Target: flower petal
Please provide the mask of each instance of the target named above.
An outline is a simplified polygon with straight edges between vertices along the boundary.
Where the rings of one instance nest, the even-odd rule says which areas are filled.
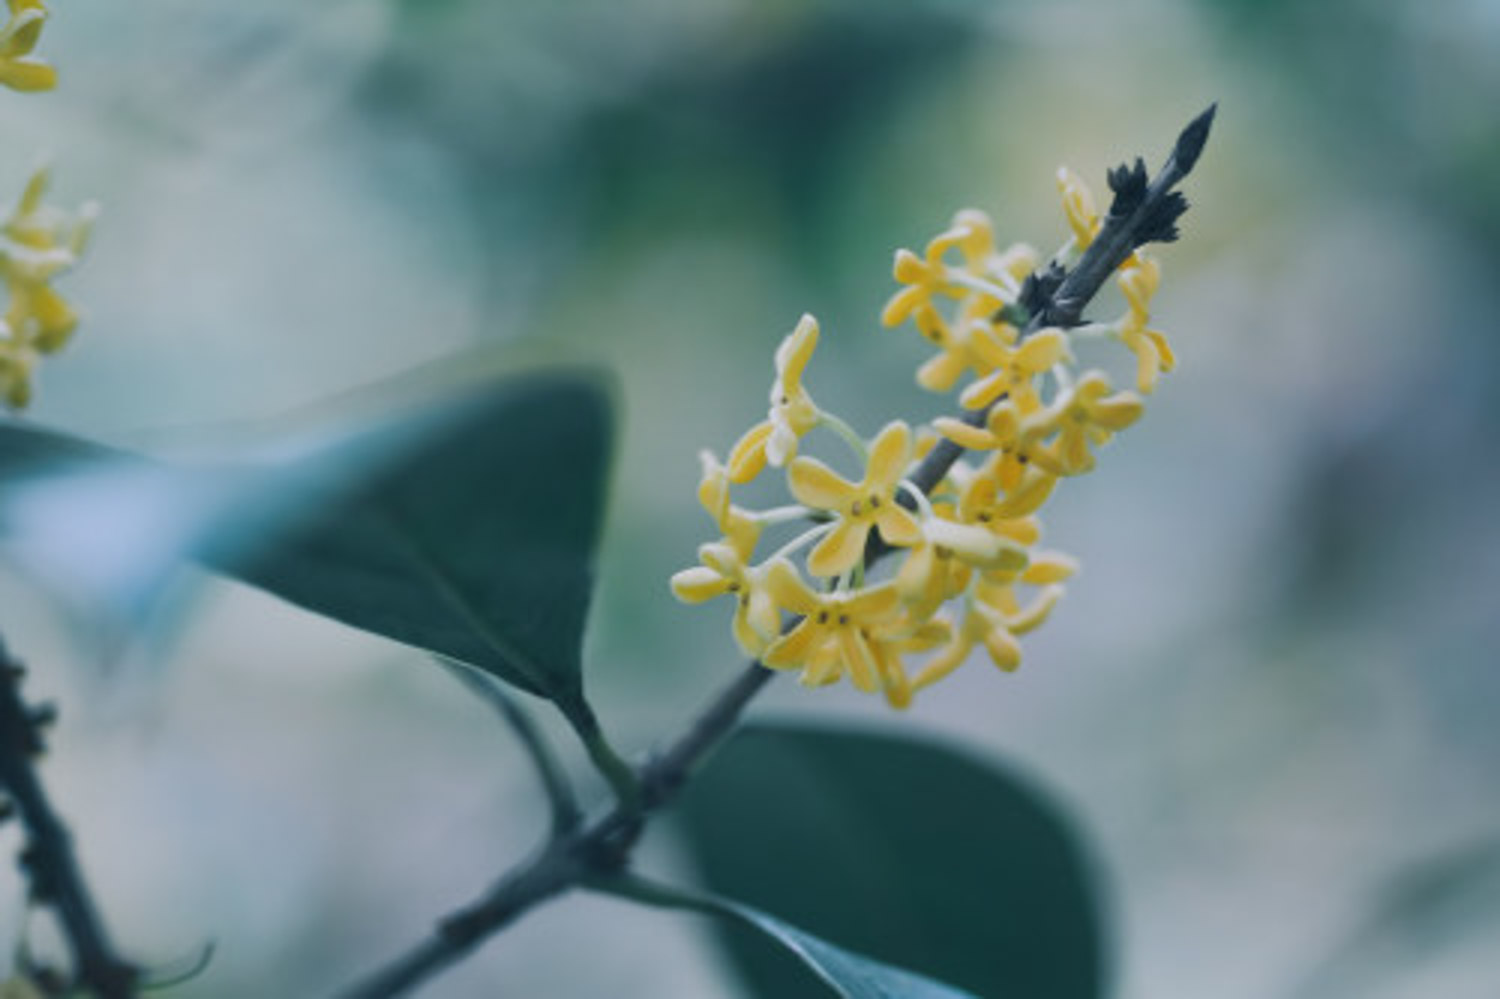
[[[901,480],[911,459],[912,439],[910,428],[903,421],[892,421],[883,428],[871,445],[864,485],[868,488],[892,488]]]
[[[1007,616],[1006,623],[1011,633],[1018,635],[1027,633],[1043,624],[1063,595],[1063,586],[1047,586],[1027,608],[1015,614]]]
[[[1053,329],[1036,333],[1024,342],[1017,352],[1014,361],[1016,367],[1024,371],[1034,374],[1046,371],[1069,355],[1067,337],[1061,330]]]
[[[773,669],[790,669],[803,667],[816,645],[828,637],[828,629],[809,617],[800,622],[789,632],[779,638],[769,646],[759,660],[761,664]]]
[[[857,487],[840,476],[817,459],[805,456],[794,459],[788,467],[788,486],[795,498],[803,504],[816,509],[834,511],[842,510],[859,492]]]
[[[701,603],[721,595],[728,591],[731,581],[707,566],[695,566],[678,572],[671,577],[670,585],[673,593],[680,601],[692,604]]]
[[[913,680],[913,688],[918,691],[942,679],[951,673],[966,660],[973,647],[973,641],[963,636],[958,636],[933,658],[926,663]]]
[[[900,289],[888,302],[881,313],[881,323],[889,328],[898,325],[911,315],[913,311],[930,297],[926,289],[916,284]]]
[[[890,505],[882,507],[876,514],[874,520],[884,541],[888,544],[896,546],[907,547],[919,544],[923,539],[921,525],[911,512],[900,506]]]
[[[1100,401],[1093,406],[1090,414],[1094,423],[1113,431],[1120,431],[1131,425],[1142,415],[1144,408],[1143,400],[1131,392],[1122,392]]]
[[[840,520],[830,533],[813,549],[807,560],[808,571],[814,576],[829,577],[837,576],[849,570],[862,559],[871,525],[869,520]]]
[[[845,667],[848,669],[852,683],[859,689],[866,692],[873,692],[880,688],[877,676],[877,665],[867,642],[857,629],[849,627],[835,629],[836,637]]]
[[[762,471],[766,464],[765,445],[774,427],[768,420],[754,426],[739,439],[731,450],[728,460],[728,471],[729,479],[732,483],[741,484],[751,481]]]
[[[1039,552],[1032,556],[1029,565],[1021,577],[1023,582],[1036,585],[1057,583],[1072,577],[1078,570],[1079,564],[1076,559],[1061,552]]]
[[[798,614],[809,615],[822,606],[821,600],[808,586],[791,562],[779,557],[763,569],[763,586],[777,604]]]
[[[811,358],[819,337],[819,326],[812,314],[804,314],[791,334],[786,337],[776,351],[775,361],[779,382],[785,394],[793,394],[800,388],[803,373]]]
[[[945,437],[964,448],[972,450],[991,450],[1001,446],[1001,442],[997,441],[986,429],[975,427],[963,421],[949,417],[938,417],[933,422],[933,427]]]
[[[970,384],[964,389],[959,398],[960,405],[966,409],[981,409],[989,405],[1002,395],[1007,390],[1009,372],[1003,369]]]
[[[933,356],[918,369],[916,376],[917,383],[926,390],[938,392],[947,392],[952,388],[967,367],[962,358],[951,352],[945,352]]]

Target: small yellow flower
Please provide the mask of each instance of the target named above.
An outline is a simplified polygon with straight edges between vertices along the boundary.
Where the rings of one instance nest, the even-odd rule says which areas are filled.
[[[955,285],[947,280],[946,267],[939,253],[936,257],[930,251],[924,259],[911,251],[903,248],[897,251],[893,266],[893,275],[896,281],[905,286],[890,299],[882,312],[881,321],[887,327],[898,325],[910,316],[920,305],[930,304],[933,295],[942,294],[955,299],[963,297],[969,293],[967,289]]]
[[[1050,496],[1057,481],[1056,476],[1040,469],[1029,469],[1017,483],[1002,493],[1003,484],[994,466],[986,468],[967,483],[960,499],[959,511],[963,522],[980,525],[1026,546],[1035,542],[1030,528],[1017,527],[1038,510]]]
[[[1175,357],[1163,334],[1158,331],[1146,328],[1149,317],[1149,303],[1160,283],[1161,269],[1156,259],[1138,252],[1121,268],[1118,283],[1128,303],[1128,312],[1121,324],[1120,339],[1137,357],[1137,389],[1147,395],[1153,391],[1160,373],[1169,372],[1175,367]]]
[[[964,421],[948,417],[934,419],[933,427],[953,442],[969,450],[995,452],[997,457],[988,470],[1001,487],[1011,491],[1018,486],[1029,467],[1047,447],[1039,438],[1024,436],[1021,431],[1025,419],[1016,403],[1007,398],[990,409],[984,427],[976,427]],[[1032,407],[1033,413],[1042,406],[1034,393],[1023,397]]]
[[[970,598],[967,602],[963,619],[957,631],[939,653],[924,665],[912,682],[914,690],[920,690],[947,676],[966,660],[975,647],[981,645],[986,649],[995,665],[1008,672],[1016,670],[1021,660],[1021,647],[1000,612],[987,604]]]
[[[1035,440],[1057,434],[1054,447],[1032,453],[1032,460],[1054,474],[1075,475],[1090,471],[1095,465],[1090,445],[1101,446],[1109,441],[1115,433],[1135,422],[1143,412],[1143,402],[1135,393],[1127,391],[1111,393],[1112,387],[1107,375],[1099,371],[1090,371],[1070,390],[1061,394],[1047,410],[1032,415],[1023,422],[1021,439]]]
[[[955,214],[948,229],[936,236],[929,244],[927,252],[928,259],[941,259],[949,249],[958,249],[965,261],[967,269],[974,273],[981,273],[988,262],[995,254],[994,224],[986,213],[979,209],[965,208]]]
[[[790,569],[790,564],[778,559],[758,567],[745,564],[747,555],[728,542],[714,542],[699,546],[700,565],[675,573],[671,580],[672,591],[679,600],[692,604],[702,603],[725,594],[734,594],[737,603],[733,624],[734,639],[749,656],[760,656],[781,631],[780,609],[767,585],[768,579],[778,565]]]
[[[793,461],[788,470],[789,487],[797,500],[807,506],[836,513],[838,518],[832,530],[810,553],[806,566],[813,575],[828,577],[845,573],[862,559],[870,531],[876,528],[888,544],[902,546],[916,545],[923,537],[917,518],[897,503],[894,495],[912,457],[912,435],[906,423],[893,421],[882,430],[871,446],[865,476],[859,484],[849,482],[816,459],[802,456]]]
[[[54,353],[65,345],[78,323],[77,314],[49,283],[74,265],[85,248],[97,209],[87,204],[71,215],[41,204],[50,175],[44,166],[33,173],[13,214],[0,225],[0,276],[9,291],[9,304],[0,323],[0,388],[8,405],[20,409],[29,402],[31,372],[39,355]]]
[[[1036,553],[1022,571],[992,570],[984,573],[967,599],[964,621],[939,654],[928,662],[913,680],[914,690],[920,690],[945,677],[965,661],[976,646],[983,645],[996,666],[1010,673],[1020,665],[1021,649],[1016,637],[1027,633],[1043,624],[1061,597],[1063,589],[1058,583],[1076,571],[1076,562],[1062,553]],[[1022,608],[1013,590],[1018,582],[1043,586],[1030,605]]]
[[[749,482],[759,474],[768,462],[775,467],[781,467],[796,454],[800,437],[819,424],[821,413],[802,384],[802,377],[818,341],[819,327],[815,317],[805,313],[791,334],[784,339],[775,353],[776,378],[770,390],[770,409],[767,420],[750,429],[734,446],[728,459],[729,479],[735,483]]]
[[[1014,340],[1018,332],[1008,324],[991,322],[989,309],[976,310],[970,305],[965,306],[951,326],[929,302],[916,307],[912,317],[919,332],[942,350],[918,368],[917,383],[931,391],[948,392],[966,371],[972,371],[978,376],[988,375],[1007,360],[1006,344]]]
[[[762,524],[730,501],[730,483],[728,471],[712,452],[705,449],[699,454],[702,470],[698,492],[699,502],[710,515],[725,539],[747,558],[753,550],[762,530]]]
[[[1026,339],[1019,347],[1003,346],[993,373],[968,386],[960,396],[960,404],[967,409],[980,409],[1003,397],[1013,399],[1023,415],[1041,406],[1034,382],[1035,377],[1062,361],[1071,358],[1066,334],[1061,329],[1045,329]]]
[[[1062,197],[1063,207],[1078,251],[1086,250],[1093,241],[1101,225],[1092,194],[1087,185],[1064,165],[1057,171],[1057,184]]]
[[[768,648],[760,661],[773,669],[803,669],[802,683],[820,687],[847,675],[857,689],[867,692],[883,691],[891,705],[904,708],[910,702],[912,688],[901,658],[902,652],[926,649],[946,638],[945,626],[930,622],[906,623],[900,615],[898,594],[892,582],[859,590],[824,593],[813,592],[789,564],[780,563],[767,582],[778,604],[803,616],[797,624]]]
[[[911,550],[895,578],[901,598],[921,617],[928,617],[941,603],[960,592],[968,576],[959,566],[985,571],[990,570],[1019,571],[1029,563],[1025,547],[982,527],[960,523],[934,515],[921,520],[922,538]]]
[[[0,32],[0,84],[16,90],[33,92],[52,89],[56,83],[56,72],[54,68],[31,54],[38,41],[48,12],[43,0],[8,0],[10,16]]]

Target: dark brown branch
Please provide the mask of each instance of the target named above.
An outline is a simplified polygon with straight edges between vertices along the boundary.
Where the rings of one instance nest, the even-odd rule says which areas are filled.
[[[623,869],[651,811],[669,804],[705,757],[728,736],[743,711],[776,674],[758,663],[751,663],[700,712],[682,735],[635,772],[641,793],[638,804],[620,803],[583,826],[553,837],[531,858],[509,871],[482,897],[439,922],[431,936],[341,995],[343,999],[380,999],[400,995],[464,957],[481,942],[532,907],[563,893],[591,877]],[[1047,325],[1076,325],[1083,309],[1107,279],[1139,244],[1164,239],[1187,203],[1171,190],[1193,166],[1206,140],[1215,109],[1211,107],[1184,130],[1161,173],[1148,185],[1127,197],[1118,196],[1098,235],[1072,271],[1053,281],[1023,331],[1023,337]],[[927,456],[910,477],[926,493],[935,488],[964,450],[945,438]],[[975,426],[984,423],[985,410],[964,414]],[[1132,171],[1124,168],[1111,177],[1125,184]],[[867,559],[883,557],[885,549],[871,548]]]
[[[20,862],[34,900],[55,911],[72,953],[76,986],[102,999],[128,999],[136,995],[137,970],[116,956],[72,851],[69,833],[51,806],[33,764],[44,748],[41,730],[51,715],[27,706],[18,690],[24,671],[0,642],[0,784],[14,805],[27,836]]]

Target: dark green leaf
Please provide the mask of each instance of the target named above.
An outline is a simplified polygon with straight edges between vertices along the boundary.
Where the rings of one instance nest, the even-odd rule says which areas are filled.
[[[754,908],[722,898],[659,885],[628,875],[617,879],[593,884],[597,889],[652,905],[691,910],[717,916],[749,929],[778,945],[789,959],[799,962],[844,999],[976,999],[969,993],[846,950]],[[818,995],[826,997],[827,992],[820,989]]]
[[[0,427],[0,462],[10,512],[58,505],[59,490],[33,492],[13,488],[17,476],[78,472],[85,465],[109,466],[91,481],[67,474],[72,500],[88,495],[75,517],[115,518],[115,535],[142,527],[118,516],[119,491],[103,487],[128,480],[158,516],[193,525],[172,535],[182,548],[213,567],[323,615],[478,667],[529,691],[572,705],[581,698],[580,652],[605,489],[612,423],[609,401],[597,377],[577,372],[548,372],[506,377],[469,377],[462,386],[416,392],[399,383],[367,390],[342,405],[346,425],[276,442],[277,459],[213,468],[168,468],[11,423]],[[5,516],[9,528],[24,532],[33,517]]]
[[[682,796],[681,813],[689,847],[711,889],[764,909],[852,950],[947,981],[987,998],[1097,999],[1105,989],[1102,932],[1088,863],[1069,824],[1039,792],[1013,775],[939,744],[879,734],[784,726],[748,727],[721,750]],[[813,998],[823,994],[798,965],[743,932],[725,934],[731,955],[756,994],[777,999]]]

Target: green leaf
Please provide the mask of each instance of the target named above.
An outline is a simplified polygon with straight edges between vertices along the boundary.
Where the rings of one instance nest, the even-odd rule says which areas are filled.
[[[652,905],[696,911],[725,918],[754,931],[778,945],[789,958],[797,960],[844,999],[976,999],[971,994],[896,967],[845,950],[766,913],[726,899],[663,886],[629,875],[591,885],[597,889]]]
[[[7,478],[61,473],[89,503],[60,503],[57,489],[33,495],[6,485],[9,511],[63,506],[75,517],[119,518],[119,491],[104,486],[129,481],[138,501],[143,482],[150,515],[192,525],[169,537],[209,566],[327,617],[469,664],[572,709],[582,702],[581,643],[591,588],[612,435],[611,405],[598,377],[581,372],[554,371],[506,377],[486,376],[414,391],[409,379],[365,390],[338,406],[345,423],[273,441],[274,459],[230,466],[169,468],[12,423],[0,426],[0,474]],[[0,519],[22,532],[34,518],[10,515]],[[101,469],[94,482],[75,473],[90,464]]]
[[[955,984],[982,996],[1094,999],[1105,992],[1103,936],[1088,862],[1069,823],[1036,789],[1012,774],[940,744],[874,733],[787,726],[752,726],[732,738],[685,791],[679,808],[687,845],[710,889],[779,915],[845,947]],[[789,999],[824,995],[799,966],[740,931],[724,934],[731,957],[757,995]]]

